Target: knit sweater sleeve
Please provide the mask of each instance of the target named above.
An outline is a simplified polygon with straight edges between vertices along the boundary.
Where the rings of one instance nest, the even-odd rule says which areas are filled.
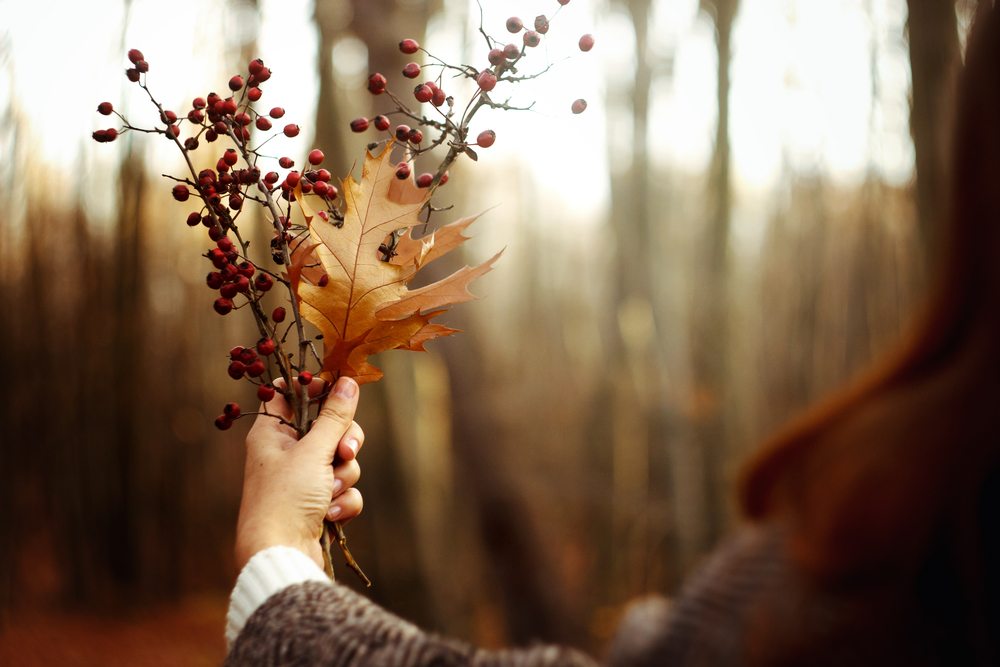
[[[516,650],[492,651],[480,650],[462,642],[429,634],[386,611],[362,596],[339,584],[312,581],[287,587],[272,596],[251,615],[234,643],[225,664],[231,666],[286,665],[290,666],[323,665],[347,667],[365,665],[392,665],[396,667],[449,666],[508,667],[594,667],[593,660],[571,649],[553,646],[539,646]]]
[[[269,597],[247,620],[228,657],[226,665],[392,665],[400,667],[443,666],[550,666],[595,667],[592,659],[571,649],[549,646],[492,652],[480,650],[462,642],[427,634],[345,587],[327,582],[313,582],[292,585]],[[717,665],[721,667],[747,664],[747,639],[752,621],[763,600],[785,597],[790,582],[779,534],[773,531],[747,530],[715,553],[672,603],[658,597],[635,604],[618,629],[607,663],[614,667]]]

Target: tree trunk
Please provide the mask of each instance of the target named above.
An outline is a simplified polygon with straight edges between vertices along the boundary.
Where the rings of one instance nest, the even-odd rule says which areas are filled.
[[[912,87],[910,123],[915,152],[916,172],[916,195],[920,230],[927,259],[936,257],[939,234],[948,205],[948,177],[950,162],[950,140],[952,125],[952,109],[957,74],[961,65],[961,59],[954,0],[908,0],[909,15],[907,22]]]

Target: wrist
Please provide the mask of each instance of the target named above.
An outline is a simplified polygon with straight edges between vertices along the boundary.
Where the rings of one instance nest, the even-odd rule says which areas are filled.
[[[268,548],[276,546],[283,546],[290,547],[302,552],[322,568],[323,566],[322,554],[318,539],[304,538],[296,531],[289,531],[287,525],[281,526],[255,521],[245,521],[238,525],[234,553],[237,568],[241,570],[255,554]]]

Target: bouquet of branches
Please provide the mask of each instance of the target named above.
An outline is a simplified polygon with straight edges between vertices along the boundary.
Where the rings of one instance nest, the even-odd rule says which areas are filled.
[[[121,126],[93,131],[96,142],[111,142],[129,131],[163,136],[180,150],[188,172],[169,176],[175,201],[188,205],[187,226],[204,228],[212,245],[202,254],[211,267],[204,281],[214,295],[213,309],[222,317],[239,310],[249,312],[253,328],[248,343],[230,349],[227,371],[231,378],[251,384],[263,404],[281,392],[292,408],[292,420],[276,414],[243,411],[235,401],[226,404],[214,424],[223,431],[243,416],[263,414],[280,420],[304,436],[333,383],[343,374],[363,383],[379,380],[383,373],[368,360],[371,355],[391,349],[423,350],[426,342],[457,331],[433,321],[451,305],[473,299],[467,286],[490,269],[501,253],[417,290],[406,287],[421,268],[460,246],[466,239],[463,232],[478,216],[470,216],[439,226],[432,216],[446,208],[431,203],[438,189],[449,181],[449,167],[462,156],[478,160],[477,150],[492,147],[497,135],[489,128],[470,138],[473,119],[484,109],[527,110],[533,106],[512,104],[512,92],[518,83],[545,74],[551,64],[530,71],[524,66],[550,29],[551,18],[539,14],[530,30],[518,16],[505,21],[510,42],[494,38],[480,22],[488,66],[453,65],[432,55],[411,38],[399,42],[400,52],[415,57],[399,73],[406,81],[418,81],[408,96],[394,91],[383,73],[370,74],[367,91],[390,100],[383,114],[351,120],[353,132],[377,131],[380,137],[368,144],[359,181],[349,175],[336,185],[320,148],[313,148],[301,162],[279,152],[280,138],[297,136],[301,130],[279,105],[266,110],[260,102],[273,71],[260,59],[251,60],[245,73],[232,76],[223,92],[194,98],[184,115],[165,107],[149,89],[150,66],[139,49],[129,50],[126,77],[140,88],[156,111],[158,121],[146,127],[133,123],[108,102],[98,104],[98,113],[118,118]],[[340,522],[327,522],[321,541],[328,575],[333,576],[331,549],[338,544],[348,565],[367,586],[371,584],[351,554]],[[272,239],[265,251],[251,247],[248,231],[240,228],[245,212],[260,206]],[[413,164],[427,160],[437,158],[437,166],[416,175]],[[579,38],[579,49],[589,52],[595,41],[589,33]],[[582,113],[587,103],[579,98],[569,105],[571,113]],[[452,88],[469,91],[464,101],[449,93]],[[558,0],[557,14],[571,0]],[[324,389],[315,392],[316,378]]]

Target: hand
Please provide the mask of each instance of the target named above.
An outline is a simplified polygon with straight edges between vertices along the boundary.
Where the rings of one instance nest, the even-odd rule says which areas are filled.
[[[237,566],[240,570],[255,553],[270,546],[283,545],[299,548],[323,568],[323,557],[319,541],[323,530],[324,519],[346,521],[358,515],[362,509],[362,496],[353,486],[361,476],[356,456],[364,440],[363,430],[353,419],[358,401],[359,386],[352,378],[340,378],[334,386],[309,432],[298,441],[294,429],[274,417],[262,414],[258,415],[246,438],[247,450],[242,497],[237,528],[235,553]],[[288,421],[293,420],[292,410],[283,395],[278,393],[266,405],[267,411]],[[316,379],[309,388],[311,396],[323,389],[323,381]]]

